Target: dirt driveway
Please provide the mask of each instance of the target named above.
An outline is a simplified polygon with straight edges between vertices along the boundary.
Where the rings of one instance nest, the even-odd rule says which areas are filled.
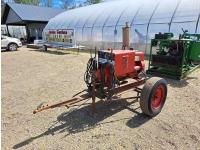
[[[200,149],[200,69],[196,70],[185,80],[180,81],[168,80],[168,95],[167,100],[162,112],[157,117],[150,119],[143,116],[139,107],[139,103],[135,103],[130,106],[125,101],[106,105],[98,104],[98,109],[99,113],[95,116],[90,115],[90,108],[87,106],[72,109],[60,108],[53,110],[46,111],[33,115],[32,112],[36,107],[39,102],[44,101],[55,102],[65,100],[69,98],[74,94],[85,89],[85,85],[83,81],[83,76],[87,61],[90,56],[89,54],[83,54],[55,52],[50,52],[46,53],[33,50],[33,49],[22,48],[18,51],[14,52],[4,52],[1,54],[2,62],[2,101],[2,150],[16,149],[33,150],[43,149],[54,150],[60,149],[69,150],[81,149],[85,150],[92,149],[128,149],[135,150],[160,149],[174,150],[172,149],[189,150],[193,150]],[[122,95],[122,97],[134,96],[133,91],[129,91]]]

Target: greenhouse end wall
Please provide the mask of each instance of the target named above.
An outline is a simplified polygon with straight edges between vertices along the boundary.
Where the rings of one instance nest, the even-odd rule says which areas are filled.
[[[61,29],[74,29],[75,32],[74,37],[75,35],[76,44],[83,45],[87,49],[94,49],[95,45],[99,49],[104,49],[108,48],[121,49],[122,45],[122,27],[124,27],[126,22],[128,22],[130,27],[130,46],[136,49],[144,51],[148,54],[149,53],[150,41],[156,33],[163,32],[173,32],[176,38],[182,33],[182,28],[187,30],[191,33],[200,33],[200,27],[199,23],[200,19],[200,0],[133,0],[116,0],[114,1],[105,2],[98,4],[92,5],[75,9],[64,12],[51,19],[43,31],[43,36],[45,40],[46,38],[45,33],[52,29],[58,30]]]

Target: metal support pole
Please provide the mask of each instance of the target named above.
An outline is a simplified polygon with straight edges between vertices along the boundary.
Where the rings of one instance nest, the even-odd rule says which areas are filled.
[[[7,35],[8,36],[10,36],[9,29],[8,30],[8,25],[6,23]]]
[[[27,38],[27,43],[30,43],[30,33],[28,27],[28,25],[25,26],[26,30]]]

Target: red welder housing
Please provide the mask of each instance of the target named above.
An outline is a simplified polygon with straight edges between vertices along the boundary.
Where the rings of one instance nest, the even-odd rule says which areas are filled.
[[[140,51],[136,50],[113,50],[112,52],[109,50],[100,50],[102,51],[98,51],[98,62],[99,66],[97,72],[97,76],[100,80],[100,69],[104,63],[110,62],[113,63],[116,77],[119,79],[126,77],[132,78],[133,77],[137,77],[139,73],[143,70],[144,70],[144,53]],[[109,80],[110,78],[110,70],[109,66],[108,66],[104,68],[104,70],[106,79]]]
[[[114,52],[113,50],[115,61],[115,70],[116,76],[120,78],[121,77],[131,77],[138,73],[142,70],[144,69],[144,63],[140,63],[143,62],[144,62],[144,53],[142,52],[130,50],[115,50]]]

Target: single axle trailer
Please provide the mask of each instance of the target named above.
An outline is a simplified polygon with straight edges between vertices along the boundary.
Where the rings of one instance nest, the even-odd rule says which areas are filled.
[[[83,104],[90,99],[92,100],[91,104],[92,112],[95,113],[96,111],[96,98],[104,102],[118,101],[113,99],[113,96],[119,94],[128,90],[132,90],[136,92],[136,96],[128,98],[129,99],[138,100],[140,104],[140,107],[143,113],[151,117],[155,116],[160,113],[163,107],[166,100],[167,94],[167,84],[165,80],[161,78],[157,77],[148,78],[145,73],[144,58],[144,53],[140,51],[136,50],[115,50],[110,49],[106,50],[102,50],[98,51],[98,57],[95,51],[95,56],[90,58],[88,62],[86,71],[84,75],[84,80],[87,86],[86,94],[79,93],[75,95],[71,99],[51,105],[47,104],[42,104],[37,107],[33,112],[35,114],[42,111],[59,107],[64,106],[68,108],[82,104],[79,103],[83,102]],[[142,84],[144,86],[141,88]]]

